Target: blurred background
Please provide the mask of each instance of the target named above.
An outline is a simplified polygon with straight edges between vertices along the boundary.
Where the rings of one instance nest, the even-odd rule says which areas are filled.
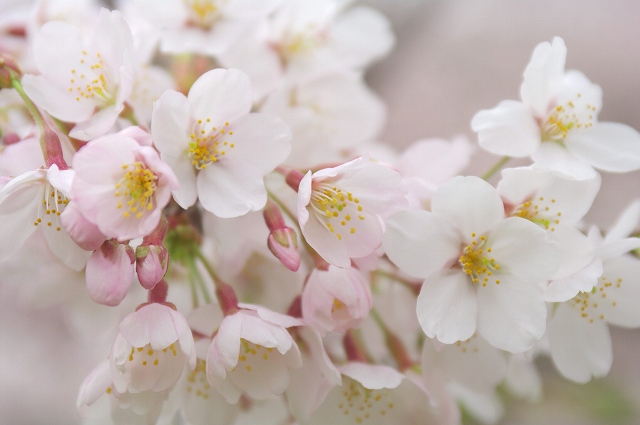
[[[388,105],[388,124],[380,139],[401,148],[421,138],[434,137],[448,138],[461,133],[474,140],[469,122],[476,111],[493,107],[503,99],[517,99],[523,71],[536,44],[561,35],[568,46],[567,67],[579,69],[604,89],[604,105],[599,119],[621,122],[640,129],[640,2],[636,0],[366,0],[361,2],[377,7],[391,18],[397,37],[396,50],[368,72],[367,81]],[[108,350],[109,341],[101,341],[91,345],[65,330],[62,312],[53,309],[34,312],[32,308],[17,305],[0,284],[0,424],[74,424],[79,420],[75,412],[76,391],[87,373]],[[614,365],[608,377],[583,386],[571,384],[558,376],[549,362],[542,360],[539,364],[544,374],[544,395],[542,404],[532,405],[506,398],[506,414],[500,425],[640,425],[640,330],[614,330]],[[640,172],[623,175],[604,175],[602,188],[586,221],[606,228],[630,201],[640,197]],[[468,173],[481,174],[498,159],[480,151]]]

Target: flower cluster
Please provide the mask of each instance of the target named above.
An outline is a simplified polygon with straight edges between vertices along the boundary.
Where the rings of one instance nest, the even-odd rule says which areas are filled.
[[[20,63],[8,54],[0,57],[0,92],[17,112],[0,123],[0,272],[8,289],[35,302],[75,312],[74,329],[94,338],[104,335],[113,342],[80,388],[76,407],[86,423],[136,423],[241,424],[258,418],[261,424],[459,424],[463,405],[467,413],[489,423],[500,419],[496,388],[503,383],[521,398],[541,393],[534,359],[548,355],[562,376],[580,384],[607,374],[613,362],[609,325],[640,328],[639,201],[633,202],[606,234],[582,221],[600,190],[601,173],[640,170],[640,133],[621,123],[598,122],[602,90],[579,71],[565,71],[566,46],[561,38],[538,45],[525,69],[519,101],[505,100],[492,109],[479,111],[470,121],[482,149],[505,157],[483,177],[461,175],[476,149],[466,138],[419,140],[402,152],[385,151],[376,139],[385,119],[385,106],[362,79],[365,68],[389,52],[395,41],[386,18],[373,9],[339,0],[168,0],[160,7],[150,0],[132,0],[113,12],[83,1],[74,15],[41,8],[24,17],[22,50],[32,53],[33,62]],[[503,169],[496,186],[487,181],[512,157],[529,158],[532,165]]]

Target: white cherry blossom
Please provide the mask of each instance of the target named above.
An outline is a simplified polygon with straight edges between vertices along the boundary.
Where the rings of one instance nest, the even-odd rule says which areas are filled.
[[[565,71],[566,47],[562,39],[556,36],[552,43],[541,43],[536,47],[524,73],[524,80],[520,89],[521,102],[508,100],[501,102],[495,109],[479,111],[474,117],[471,126],[478,134],[480,146],[495,154],[519,157],[531,156],[534,161],[562,169],[566,172],[570,170],[578,177],[591,177],[593,173],[583,163],[604,171],[625,172],[640,169],[640,133],[625,124],[596,121],[602,105],[602,93],[600,87],[592,83],[579,71]],[[557,150],[558,146],[567,150],[562,161],[558,161]]]
[[[448,344],[469,339],[476,331],[495,347],[514,352],[527,351],[545,332],[546,308],[539,285],[547,279],[557,270],[562,258],[559,245],[548,237],[545,231],[527,220],[516,217],[505,218],[503,203],[494,187],[476,177],[455,177],[439,187],[432,199],[432,212],[404,210],[388,219],[383,247],[391,259],[405,272],[413,276],[425,278],[417,304],[418,319],[426,335]]]
[[[267,199],[263,178],[286,158],[290,150],[290,130],[280,119],[262,113],[251,113],[252,99],[248,77],[242,71],[217,69],[205,73],[195,82],[187,97],[169,89],[155,104],[152,122],[152,132],[156,146],[161,153],[162,158],[175,171],[181,186],[172,192],[176,202],[184,208],[192,206],[198,198],[205,209],[222,218],[236,217],[263,208]]]

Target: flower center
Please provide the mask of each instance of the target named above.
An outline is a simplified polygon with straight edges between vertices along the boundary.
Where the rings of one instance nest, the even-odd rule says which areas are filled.
[[[90,54],[84,49],[77,67],[70,70],[70,84],[68,91],[76,96],[75,98],[78,102],[84,99],[89,99],[104,106],[111,104],[115,101],[113,86],[110,77],[105,72],[103,61],[99,52]]]
[[[315,214],[330,232],[334,234],[340,241],[343,238],[342,233],[349,234],[355,234],[357,230],[357,221],[352,219],[356,216],[360,222],[365,220],[364,211],[359,199],[349,192],[325,183],[315,184],[312,192],[310,205]],[[341,233],[341,228],[345,228]]]
[[[365,423],[377,416],[386,416],[395,407],[395,403],[389,399],[390,389],[373,390],[365,388],[362,384],[348,377],[343,376],[343,386],[342,397],[337,402],[336,408],[346,416],[353,418],[357,424]]]
[[[42,221],[43,211],[46,218],[47,227],[55,228],[56,232],[61,230],[60,220],[59,217],[64,210],[65,206],[69,203],[69,200],[50,184],[46,181],[41,207],[39,207],[37,217],[33,224],[38,227]]]
[[[219,129],[211,124],[210,118],[206,118],[204,121],[200,119],[194,124],[190,138],[188,155],[191,160],[193,165],[197,170],[206,169],[207,165],[216,162],[227,153],[227,149],[233,149],[235,144],[225,139],[233,136],[233,131],[229,131],[229,122],[225,122],[224,126]]]
[[[132,365],[140,365],[144,367],[150,365],[157,366],[165,359],[178,356],[175,343],[161,350],[155,350],[148,344],[143,347],[132,348],[127,360]]]
[[[231,372],[245,372],[249,373],[254,369],[261,366],[257,363],[268,361],[270,355],[274,350],[274,348],[267,348],[253,343],[242,338],[241,341],[241,346],[240,353],[238,357],[239,362]]]
[[[615,295],[615,289],[620,288],[622,284],[622,278],[609,280],[604,276],[600,277],[597,285],[593,288],[591,292],[584,292],[579,294],[569,302],[573,307],[579,309],[582,318],[592,323],[596,320],[605,320],[605,315],[598,311],[598,307],[606,303],[610,303],[612,307],[617,307],[617,302],[609,296],[613,292]]]
[[[592,127],[595,120],[597,107],[582,101],[582,96],[579,92],[573,100],[557,106],[551,110],[546,119],[541,125],[542,141],[549,141],[562,142],[567,136],[571,130]]]
[[[520,217],[528,220],[548,230],[555,231],[555,225],[559,225],[562,212],[555,207],[556,199],[547,200],[543,197],[527,201],[515,209],[512,216]]]
[[[492,249],[489,247],[483,248],[486,244],[486,237],[483,235],[476,239],[476,233],[472,233],[472,237],[471,241],[463,250],[459,259],[459,263],[463,270],[471,279],[473,283],[480,283],[485,287],[491,278],[497,284],[501,284],[500,280],[493,277],[494,273],[500,269],[500,267],[491,256]]]
[[[455,346],[463,353],[478,353],[479,349],[477,341],[477,334],[474,334],[472,337],[464,341],[456,341]]]
[[[209,399],[210,395],[210,385],[206,379],[206,361],[197,358],[196,368],[188,375],[187,380],[187,392],[192,393],[197,397],[199,397],[205,400]]]
[[[190,18],[189,23],[204,29],[210,29],[215,22],[221,15],[219,5],[220,1],[212,0],[183,0],[183,2],[189,11]]]
[[[153,209],[153,196],[157,188],[157,183],[158,177],[141,162],[138,161],[132,164],[126,164],[121,167],[126,171],[124,175],[115,186],[115,196],[124,198],[118,201],[117,206],[118,209],[124,209],[123,216],[126,218],[133,216],[140,219],[145,211],[149,211]]]

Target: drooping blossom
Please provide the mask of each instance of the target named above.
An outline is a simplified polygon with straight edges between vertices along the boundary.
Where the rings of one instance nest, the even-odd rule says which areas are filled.
[[[157,303],[148,303],[124,318],[120,325],[120,331],[112,344],[109,367],[114,387],[119,393],[129,392],[136,393],[148,391],[161,392],[173,386],[179,379],[186,365],[193,370],[196,365],[196,354],[192,333],[185,318],[170,306]]]
[[[161,161],[156,151],[150,146],[141,145],[140,141],[147,143],[144,139],[134,138],[130,129],[122,132],[101,137],[90,142],[73,157],[73,166],[75,173],[72,184],[72,198],[82,216],[98,227],[105,236],[123,241],[145,236],[153,231],[158,224],[163,209],[171,199],[171,191],[177,189],[179,185],[174,173],[168,165]]]
[[[177,203],[184,208],[192,206],[198,198],[205,209],[222,218],[236,217],[263,208],[267,199],[263,178],[286,158],[290,150],[290,129],[279,119],[262,113],[250,113],[252,102],[249,80],[245,74],[236,70],[215,69],[206,73],[195,82],[187,97],[177,92],[169,90],[155,104],[152,122],[152,132],[156,146],[161,153],[162,159],[170,165],[178,177],[180,187],[172,192]]]
[[[78,124],[70,131],[70,136],[82,140],[88,140],[105,134],[113,125],[124,108],[124,103],[131,92],[133,77],[132,59],[133,47],[130,29],[120,12],[102,9],[97,25],[89,33],[85,33],[73,25],[59,21],[51,21],[42,26],[34,41],[33,51],[34,61],[41,75],[25,75],[22,80],[25,93],[40,107],[57,119]]]
[[[207,380],[230,403],[237,403],[243,393],[256,400],[266,400],[283,393],[289,384],[289,370],[298,368],[302,366],[299,348],[285,328],[302,325],[300,320],[273,312],[259,307],[255,310],[243,308],[249,306],[240,304],[241,309],[235,313],[225,317],[211,343],[207,356]]]
[[[339,368],[342,374],[342,385],[333,388],[308,422],[309,425],[320,425],[329,424],[344,425],[356,423],[383,425],[394,423],[401,424],[419,423],[424,424],[434,424],[438,423],[432,410],[427,392],[421,384],[419,378],[411,375],[405,375],[388,366],[351,362]]]
[[[324,169],[314,172],[309,171],[301,181],[298,190],[298,218],[302,232],[308,243],[328,262],[344,269],[351,265],[351,259],[364,257],[374,252],[382,243],[383,226],[382,219],[408,203],[398,187],[400,176],[396,171],[374,162],[367,157],[361,157],[336,167]]]
[[[352,268],[344,269],[330,265],[327,271],[315,269],[310,274],[302,293],[302,313],[306,324],[315,328],[323,335],[330,331],[343,332],[358,325],[368,315],[372,305],[372,298],[368,280],[358,269]]]
[[[425,278],[417,303],[418,318],[426,335],[448,344],[469,339],[476,331],[495,347],[513,352],[524,352],[545,334],[546,310],[540,285],[556,271],[562,259],[560,246],[549,238],[544,230],[527,220],[517,217],[505,218],[503,202],[495,189],[484,181],[476,177],[455,177],[439,187],[432,199],[432,212],[404,210],[388,219],[383,247],[390,258],[403,271],[415,277]]]
[[[60,217],[69,202],[69,184],[72,172],[68,170],[61,171],[55,164],[48,169],[41,169],[27,172],[8,181],[0,190],[0,217],[2,224],[0,228],[0,259],[8,259],[14,251],[20,248],[31,234],[36,231],[41,231],[44,235],[51,252],[69,267],[75,270],[80,270],[85,266],[88,256],[69,236],[67,232],[63,229]]]
[[[564,71],[567,50],[563,40],[557,36],[552,43],[544,42],[536,47],[524,73],[524,80],[520,88],[521,102],[506,100],[493,109],[480,111],[474,116],[471,125],[478,134],[480,146],[495,154],[517,157],[531,156],[534,161],[563,171],[579,178],[591,178],[594,172],[589,166],[608,172],[625,172],[640,169],[640,133],[625,124],[597,121],[598,115],[602,106],[602,93],[600,87],[592,83],[579,71]]]

